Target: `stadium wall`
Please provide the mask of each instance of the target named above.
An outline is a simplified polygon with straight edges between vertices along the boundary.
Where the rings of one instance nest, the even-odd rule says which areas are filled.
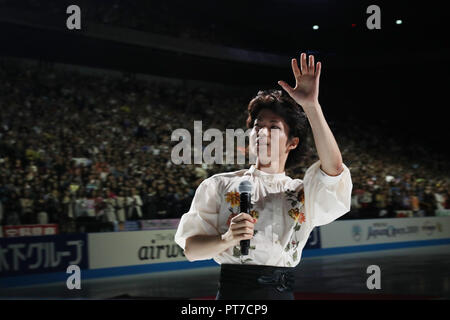
[[[128,275],[191,269],[207,267],[220,267],[212,260],[189,262],[185,257],[183,251],[173,240],[177,228],[170,229],[129,231],[45,236],[0,238],[0,290],[15,287],[59,283],[64,287],[69,276],[66,271],[69,265],[79,265],[82,280],[123,276]],[[313,230],[302,254],[302,258],[379,250],[445,245],[450,244],[450,217],[416,217],[406,218],[376,219],[337,221]]]

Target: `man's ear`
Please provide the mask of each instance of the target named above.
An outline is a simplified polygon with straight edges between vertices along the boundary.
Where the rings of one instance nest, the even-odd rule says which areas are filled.
[[[294,139],[293,137],[289,143],[288,148],[288,150],[292,150],[296,148],[297,147],[299,142],[299,138],[298,137],[294,137]]]

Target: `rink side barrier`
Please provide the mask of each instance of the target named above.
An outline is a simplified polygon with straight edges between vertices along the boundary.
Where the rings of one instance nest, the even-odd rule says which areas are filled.
[[[27,286],[58,282],[63,286],[70,275],[66,273],[67,266],[75,264],[80,267],[82,280],[123,276],[138,274],[194,269],[208,267],[219,268],[218,264],[212,260],[189,262],[185,257],[183,251],[173,240],[176,229],[166,229],[162,230],[149,230],[43,236],[0,238],[0,288]],[[311,234],[302,253],[302,258],[350,253],[450,244],[450,217],[416,217],[414,218],[398,218],[336,221],[330,224],[315,228]]]
[[[450,238],[450,217],[444,216],[442,217],[425,217],[403,218],[374,219],[360,220],[346,220],[336,221],[330,224],[320,227],[320,234],[322,249],[354,247],[370,248],[370,246],[378,248],[386,248],[402,246],[407,247],[414,243],[441,243]]]

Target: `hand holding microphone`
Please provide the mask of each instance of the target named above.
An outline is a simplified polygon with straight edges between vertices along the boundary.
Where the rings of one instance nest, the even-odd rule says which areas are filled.
[[[236,216],[231,219],[230,226],[227,232],[223,236],[223,238],[230,242],[234,246],[240,244],[241,241],[250,241],[251,238],[253,238],[255,218],[246,213],[243,212]],[[241,252],[242,250],[242,244],[241,246]]]
[[[248,255],[248,251],[250,246],[250,239],[253,238],[254,232],[254,223],[257,221],[250,214],[252,205],[251,202],[251,194],[253,185],[250,181],[245,180],[240,183],[238,188],[240,196],[240,209],[241,213],[232,219],[231,221],[229,230],[221,237],[234,245],[240,244],[241,250],[241,255]]]

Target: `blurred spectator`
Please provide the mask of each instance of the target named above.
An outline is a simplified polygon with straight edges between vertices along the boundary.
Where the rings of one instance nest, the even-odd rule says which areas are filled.
[[[87,216],[87,198],[85,197],[83,189],[79,189],[76,191],[75,210],[75,219],[79,219],[78,218]]]
[[[24,224],[32,224],[36,223],[36,218],[34,214],[34,201],[35,200],[31,199],[31,195],[29,189],[25,189],[23,193],[23,197],[20,199],[21,211],[21,223]]]
[[[442,210],[445,209],[445,204],[446,200],[445,195],[445,191],[440,185],[439,187],[434,194],[436,202],[437,208],[438,210]]]
[[[100,221],[104,221],[105,219],[105,214],[106,204],[100,190],[93,190],[93,194],[95,210],[95,215],[96,219]]]
[[[450,193],[448,189],[444,191],[444,197],[446,200],[445,199],[444,209],[450,209]]]
[[[413,212],[414,216],[417,216],[419,212],[420,208],[420,206],[419,197],[415,194],[413,190],[410,190],[409,193],[410,201],[411,205],[411,209]]]
[[[154,192],[152,187],[148,187],[147,191],[144,196],[143,199],[143,214],[144,218],[148,219],[152,219],[156,218],[156,193]],[[179,211],[177,212],[181,212],[183,211]]]
[[[129,220],[136,220],[142,218],[142,212],[141,208],[143,204],[140,196],[136,193],[136,188],[132,188],[129,192],[129,196],[127,197],[128,211],[127,216]]]
[[[428,216],[434,216],[434,212],[437,208],[436,199],[434,195],[431,190],[431,186],[426,186],[425,191],[423,195],[422,201],[420,201],[420,205],[421,209],[425,211],[425,215]]]
[[[20,206],[18,197],[15,191],[13,191],[7,201],[5,205],[5,209],[6,225],[19,225],[21,224],[20,215]]]
[[[74,217],[74,211],[75,201],[74,197],[70,192],[69,190],[65,190],[62,202],[62,206],[63,210],[62,211],[62,215],[66,220],[69,219],[73,219]]]
[[[92,218],[96,218],[96,208],[95,204],[96,200],[96,193],[91,190],[87,190],[88,194],[86,202],[87,211],[86,209],[87,215],[87,217]]]
[[[104,191],[104,195],[103,195],[106,206],[105,209],[105,219],[107,222],[111,222],[113,223],[117,222],[117,218],[115,212],[116,197],[113,193],[109,193],[109,195],[107,191]]]
[[[387,211],[386,209],[387,205],[386,200],[386,193],[380,188],[375,188],[374,191],[374,196],[373,198],[375,202],[375,206],[376,210],[380,215],[381,216],[385,216],[387,215]]]
[[[116,208],[117,220],[120,222],[124,222],[126,219],[126,211],[125,207],[126,199],[123,190],[122,190],[118,192],[120,193],[119,194],[116,199]]]

